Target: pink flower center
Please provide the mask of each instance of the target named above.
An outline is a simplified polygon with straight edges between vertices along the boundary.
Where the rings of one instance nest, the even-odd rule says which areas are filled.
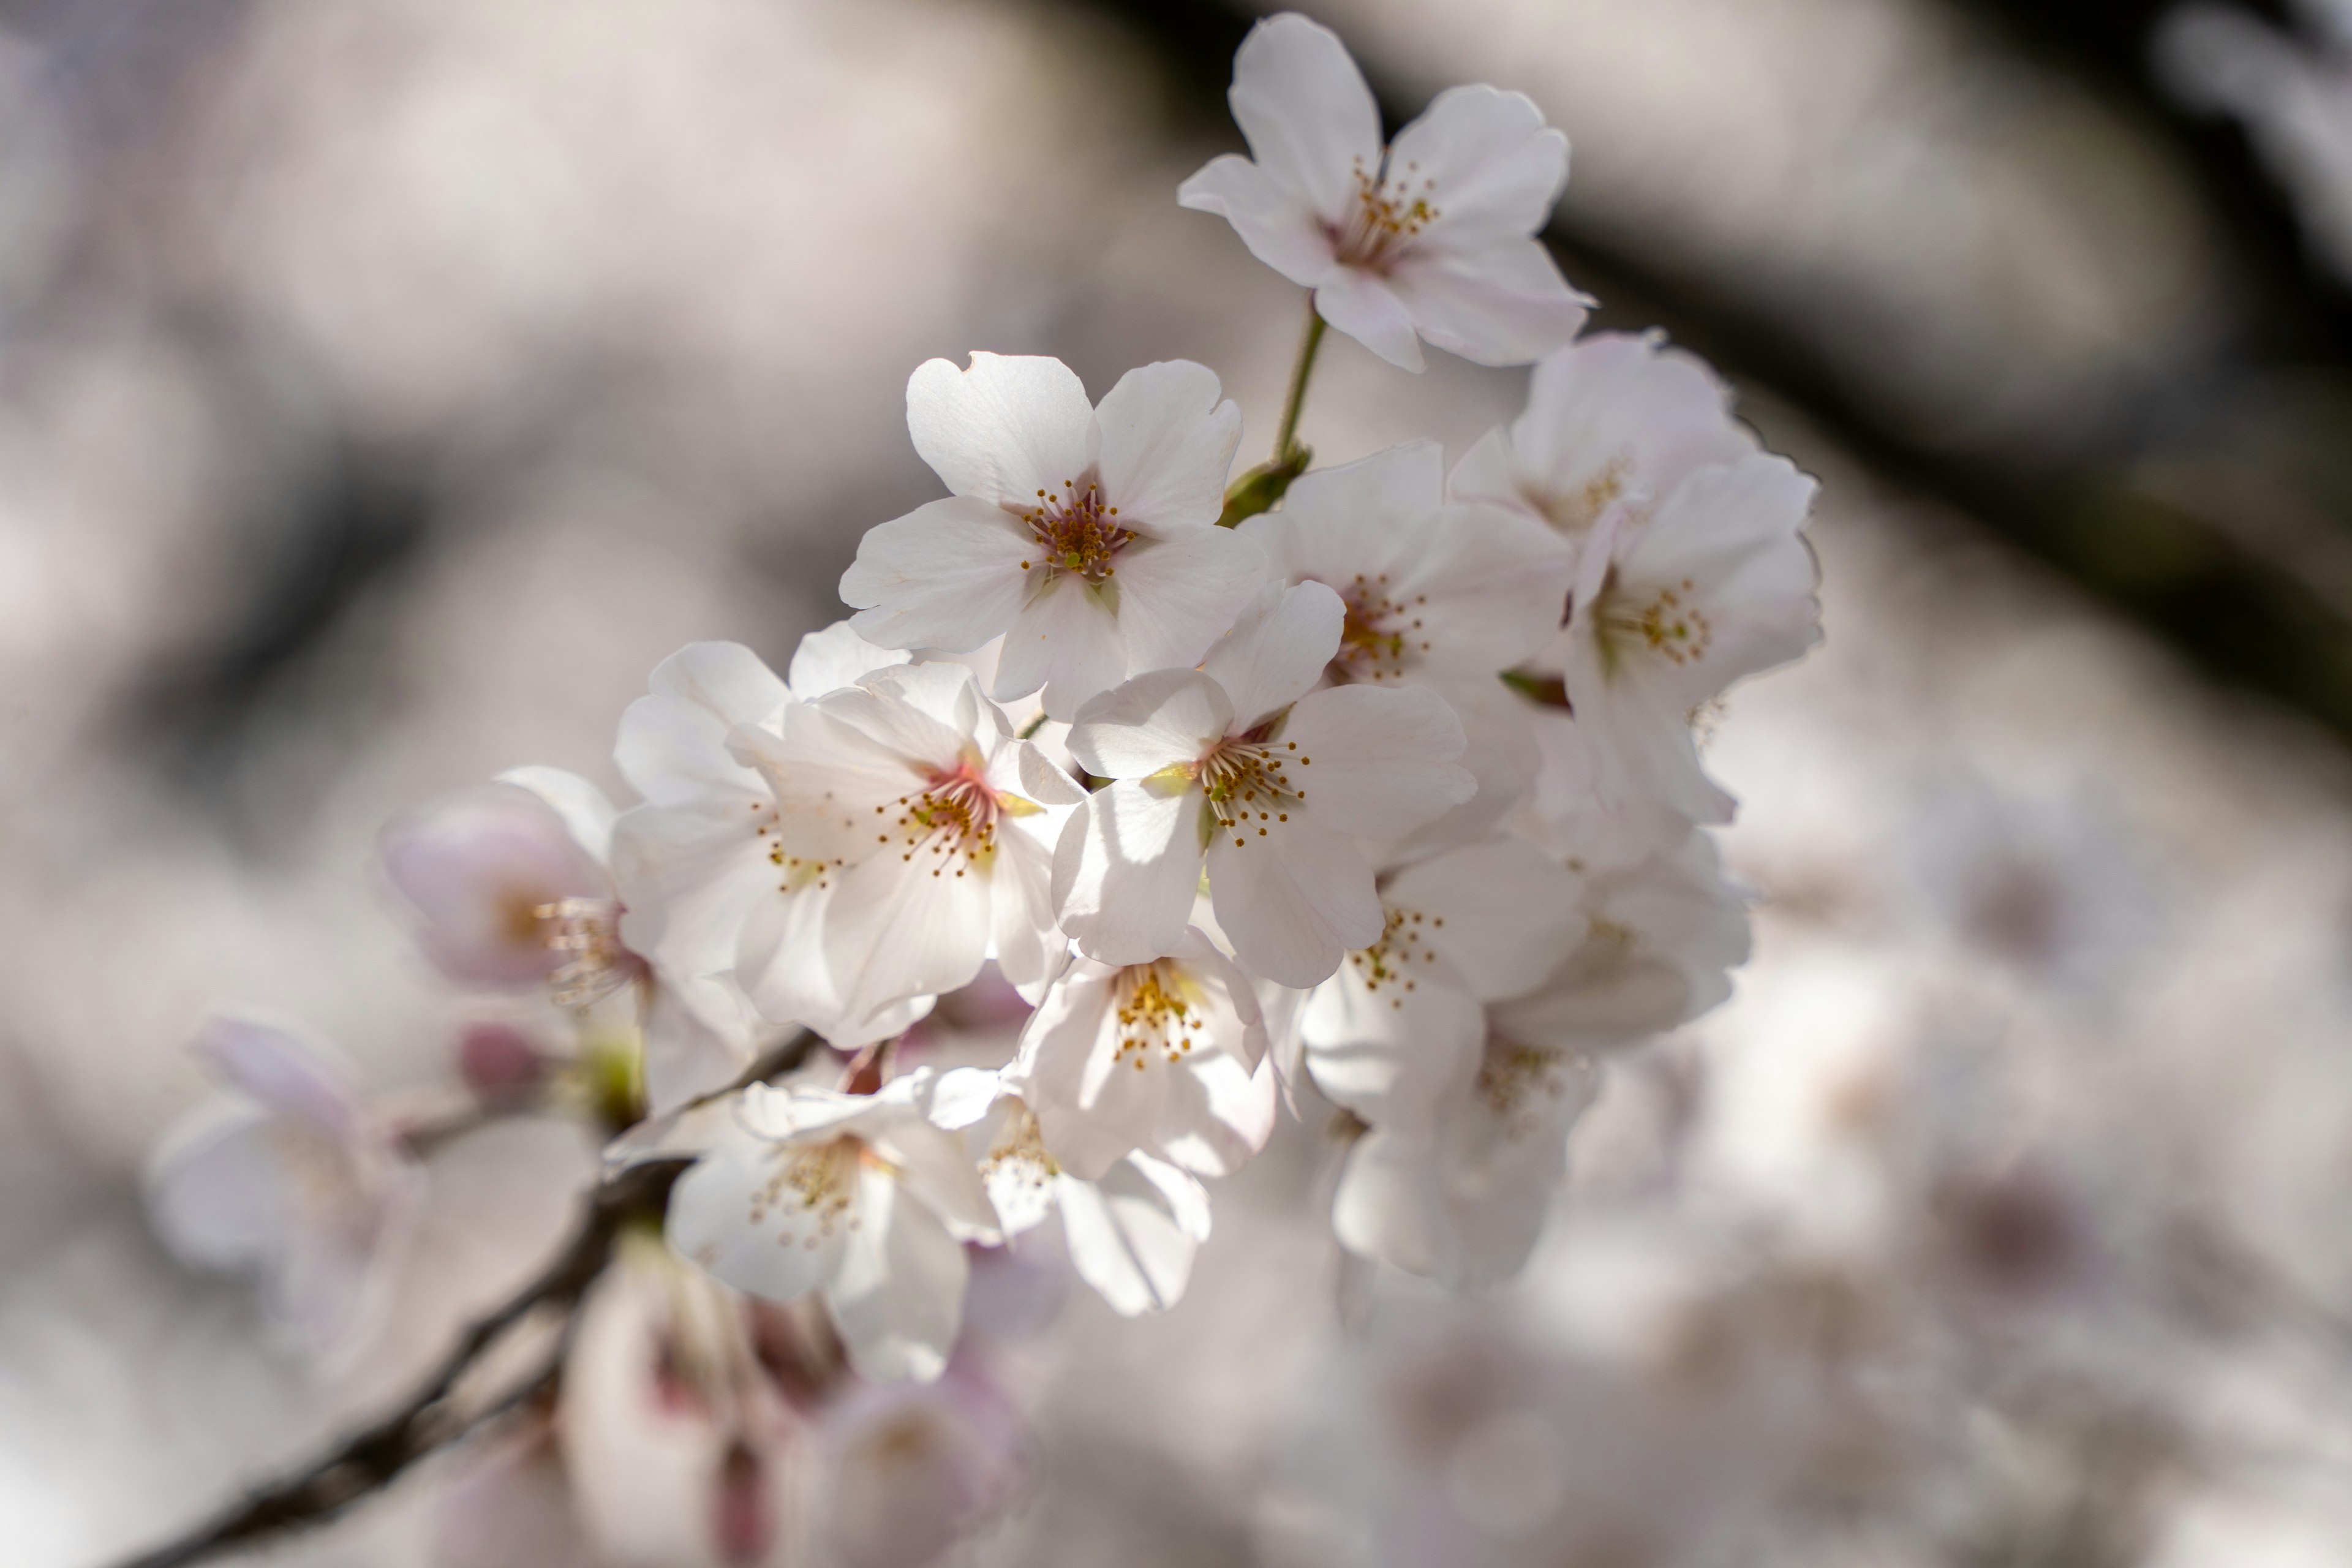
[[[1108,505],[1097,483],[1090,479],[1081,487],[1077,480],[1065,480],[1060,496],[1041,489],[1036,493],[1036,504],[1019,513],[1037,544],[1046,575],[1066,572],[1080,576],[1093,586],[1114,575],[1113,557],[1138,535],[1117,522],[1118,508]],[[1035,563],[1024,559],[1022,568],[1029,571]]]
[[[1426,604],[1426,595],[1394,596],[1390,593],[1388,574],[1369,578],[1358,573],[1350,583],[1339,588],[1345,613],[1339,647],[1332,661],[1336,674],[1349,680],[1377,682],[1400,679],[1431,647],[1420,612]]]

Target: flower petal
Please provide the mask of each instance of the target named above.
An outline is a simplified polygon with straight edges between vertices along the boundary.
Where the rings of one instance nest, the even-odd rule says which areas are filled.
[[[1196,670],[1171,668],[1138,676],[1089,704],[1069,733],[1070,755],[1095,776],[1133,780],[1193,763],[1235,726],[1233,707],[1224,689],[1210,677]]]
[[[1208,1196],[1192,1176],[1140,1154],[1112,1170],[1098,1184],[1064,1178],[1054,1184],[1074,1269],[1123,1317],[1166,1310],[1181,1298],[1199,1244],[1207,1237]]]
[[[840,873],[824,921],[824,961],[845,1013],[856,1017],[917,996],[949,992],[971,982],[985,959],[991,930],[992,879],[925,845],[910,851],[910,859],[885,849]]]
[[[1037,546],[1020,524],[998,506],[956,495],[929,503],[906,515],[869,529],[860,541],[857,559],[845,574],[838,589],[844,601],[860,610],[849,622],[859,637],[882,647],[969,651],[1008,630],[1024,601],[1034,573],[1023,571],[1023,562],[1034,559]]]
[[[1244,156],[1228,153],[1216,157],[1184,182],[1177,195],[1180,205],[1224,216],[1255,257],[1294,282],[1311,288],[1325,280],[1336,268],[1336,247],[1325,219],[1302,197]]]
[[[1317,684],[1339,647],[1347,612],[1339,595],[1322,583],[1309,581],[1290,585],[1268,584],[1202,658],[1201,670],[1219,684],[1231,704],[1234,717],[1230,732],[1244,733],[1307,693]]]
[[[1546,125],[1540,110],[1526,95],[1482,85],[1454,87],[1439,94],[1422,115],[1400,132],[1389,154],[1390,177],[1408,180],[1412,195],[1428,198],[1440,215],[1417,239],[1418,247],[1469,247],[1534,234],[1546,226],[1569,174],[1569,144],[1563,133]]]
[[[1350,840],[1311,821],[1293,821],[1280,834],[1237,842],[1221,833],[1213,837],[1207,856],[1213,906],[1218,922],[1234,946],[1236,959],[1252,972],[1288,986],[1312,986],[1331,975],[1346,952],[1377,940],[1384,922],[1370,868]]]
[[[996,700],[1011,700],[1043,689],[1043,705],[1049,717],[1067,721],[1087,702],[1122,679],[1128,664],[1119,616],[1108,593],[1071,574],[1057,573],[1024,604],[1006,631],[991,694]]]
[[[1314,303],[1318,315],[1331,327],[1359,341],[1377,355],[1400,368],[1416,374],[1425,368],[1414,316],[1384,279],[1356,267],[1337,267],[1315,289]]]
[[[1507,365],[1531,363],[1569,344],[1582,327],[1591,301],[1570,287],[1549,251],[1534,238],[1501,239],[1474,250],[1416,249],[1402,259],[1389,275],[1388,287],[1417,332],[1432,344],[1483,365]]]
[[[1335,32],[1296,14],[1286,13],[1256,23],[1237,51],[1228,101],[1261,169],[1295,193],[1326,221],[1339,221],[1357,198],[1356,175],[1377,173],[1383,147],[1377,105],[1359,68]]]
[[[1096,410],[1101,488],[1124,528],[1149,532],[1213,526],[1222,510],[1225,485],[1243,425],[1238,404],[1222,399],[1219,379],[1208,367],[1181,360],[1153,363],[1127,372]]]
[[[926,362],[911,375],[908,389],[908,428],[917,451],[955,494],[1000,506],[1028,507],[1041,489],[1057,493],[1064,482],[1078,479],[1092,459],[1093,407],[1076,374],[1051,357],[999,355],[974,352],[965,371],[940,358]]]
[[[1234,530],[1209,527],[1179,531],[1159,539],[1137,541],[1118,556],[1119,622],[1125,643],[1126,669],[1129,674],[1194,666],[1266,582],[1266,563],[1257,543]]]
[[[1383,901],[1391,911],[1406,911],[1419,939],[1435,951],[1483,1001],[1522,994],[1540,984],[1584,933],[1586,920],[1577,906],[1580,890],[1577,879],[1533,845],[1511,838],[1494,838],[1433,857],[1393,874],[1382,890]]]
[[[1456,763],[1464,749],[1462,724],[1441,696],[1424,689],[1349,686],[1312,692],[1294,706],[1280,733],[1285,743],[1296,743],[1302,764],[1293,773],[1315,818],[1330,829],[1370,839],[1396,839],[1474,795],[1476,781]]]
[[[1204,798],[1196,787],[1161,790],[1146,782],[1119,780],[1097,793],[1074,813],[1057,845],[1053,871],[1053,892],[1063,929],[1087,955],[1108,963],[1144,963],[1171,952],[1182,938],[1199,879]]]
[[[770,726],[793,694],[750,648],[735,643],[708,642],[688,645],[656,666],[649,681],[649,694],[634,701],[623,715],[614,757],[622,776],[646,802],[658,805],[700,803],[712,795],[730,795],[743,802],[763,798],[766,793],[756,772],[732,757],[726,743],[729,731],[738,724]]]
[[[848,1233],[837,1269],[825,1288],[827,1305],[854,1366],[862,1376],[877,1381],[933,1381],[944,1370],[961,1325],[969,1266],[963,1248],[939,1217],[883,1170],[860,1168],[859,1227]]]
[[[902,649],[883,647],[865,638],[849,620],[844,620],[802,637],[786,672],[791,694],[810,700],[853,684],[875,670],[908,662],[908,654]],[[757,715],[748,715],[736,721],[757,721]]]
[[[670,1195],[665,1231],[673,1248],[733,1288],[776,1301],[793,1300],[812,1291],[835,1274],[855,1224],[868,1230],[878,1222],[864,1210],[865,1189],[843,1173],[843,1182],[819,1184],[775,1181],[780,1161],[827,1159],[824,1149],[772,1143],[735,1124],[722,1130],[713,1147],[678,1180]],[[829,1205],[842,1197],[850,1200],[847,1208],[836,1211]]]

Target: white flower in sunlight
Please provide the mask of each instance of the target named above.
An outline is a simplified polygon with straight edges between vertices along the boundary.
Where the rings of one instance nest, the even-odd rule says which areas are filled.
[[[1485,1038],[1483,1004],[1523,994],[1541,984],[1587,934],[1580,880],[1533,845],[1496,837],[1385,873],[1380,886],[1385,926],[1378,941],[1356,952],[1307,998],[1299,1023],[1307,1068],[1323,1094],[1370,1122],[1382,1122],[1395,1102],[1437,1095]]]
[[[1540,362],[1532,374],[1526,409],[1511,425],[1490,431],[1464,456],[1450,477],[1449,494],[1457,502],[1535,520],[1558,532],[1572,548],[1580,545],[1614,509],[1649,510],[1691,473],[1714,464],[1733,461],[1758,450],[1756,440],[1730,414],[1730,392],[1701,360],[1666,346],[1661,334],[1598,333],[1582,339]]]
[[[1008,1238],[1024,1233],[1058,1213],[1073,1268],[1115,1310],[1128,1317],[1167,1309],[1181,1299],[1197,1249],[1211,1234],[1209,1196],[1194,1174],[1138,1149],[1110,1160],[1092,1177],[1078,1176],[1060,1157],[1045,1124],[1013,1076],[962,1068],[943,1077],[934,1101],[934,1120],[966,1130],[970,1155],[977,1163]]]
[[[1338,36],[1305,17],[1286,13],[1258,23],[1237,52],[1229,102],[1255,159],[1223,154],[1190,177],[1178,195],[1181,205],[1226,216],[1257,258],[1314,292],[1321,318],[1405,370],[1423,368],[1419,339],[1483,364],[1527,363],[1567,343],[1583,323],[1586,301],[1569,286],[1538,238],[1568,177],[1568,142],[1526,96],[1482,86],[1450,89],[1384,148],[1377,104]]]
[[[367,1110],[314,1045],[291,1029],[251,1018],[225,1017],[211,1023],[194,1048],[248,1103],[198,1114],[167,1139],[150,1163],[145,1184],[149,1213],[160,1237],[175,1257],[194,1267],[256,1277],[266,1312],[292,1342],[314,1356],[331,1359],[362,1344],[374,1330],[409,1239],[422,1193],[422,1173],[392,1124]]]
[[[1600,795],[1612,805],[1648,797],[1698,823],[1728,821],[1735,803],[1703,773],[1691,727],[1693,713],[1744,677],[1797,659],[1820,640],[1817,563],[1801,531],[1816,485],[1782,458],[1758,454],[1694,472],[1644,514],[1614,510],[1588,542],[1579,564],[1563,676],[1568,704],[1594,747]]]
[[[740,644],[699,642],[670,657],[653,671],[649,695],[635,701],[622,719],[614,760],[645,802],[621,816],[614,833],[614,873],[624,902],[621,934],[672,981],[683,1006],[709,1026],[703,1039],[742,1043],[724,1049],[649,1048],[646,1069],[649,1099],[656,1111],[730,1080],[746,1061],[758,1018],[806,1025],[837,1046],[851,1048],[902,1032],[929,1007],[928,997],[896,998],[862,1015],[845,1009],[822,959],[822,931],[833,885],[812,866],[780,867],[774,834],[780,808],[765,777],[730,749],[739,726],[781,736],[786,706],[849,686],[873,670],[906,662],[904,654],[873,647],[841,623],[803,639],[791,667],[789,686]]]
[[[1265,550],[1276,581],[1318,581],[1339,594],[1346,614],[1331,674],[1336,680],[1379,684],[1417,678],[1480,683],[1531,657],[1559,632],[1572,581],[1573,556],[1548,529],[1526,518],[1496,511],[1473,512],[1445,506],[1443,448],[1435,442],[1415,442],[1342,467],[1308,472],[1291,484],[1278,510],[1250,520],[1240,530]]]
[[[962,665],[941,663],[887,667],[814,700],[786,705],[780,727],[740,724],[731,733],[739,757],[755,766],[772,794],[772,823],[753,825],[769,844],[773,883],[782,892],[808,882],[830,895],[821,910],[819,941],[808,941],[787,899],[755,905],[745,948],[770,942],[774,963],[822,963],[845,1015],[869,1018],[895,1003],[950,990],[970,982],[991,956],[1016,987],[1042,984],[1064,953],[1049,896],[1053,838],[1084,792],[1029,742],[1018,739]]]
[[[1214,915],[1241,962],[1255,973],[1286,985],[1313,985],[1332,973],[1344,952],[1376,939],[1382,921],[1370,868],[1355,840],[1396,838],[1471,796],[1475,782],[1455,762],[1464,749],[1461,724],[1441,698],[1424,689],[1350,686],[1312,690],[1339,648],[1346,608],[1330,588],[1312,582],[1268,588],[1196,669],[1166,670],[1142,676],[1095,700],[1071,731],[1070,751],[1089,772],[1114,780],[1074,813],[1055,851],[1052,884],[1065,929],[1087,955],[1108,964],[1142,964],[1174,952],[1182,939],[1205,857]]]
[[[1187,929],[1167,956],[1134,965],[1113,965],[1076,958],[1032,1014],[1007,1079],[1034,1112],[1056,1159],[1084,1179],[1097,1180],[1119,1160],[1138,1150],[1204,1175],[1230,1174],[1263,1146],[1272,1129],[1276,1101],[1272,1069],[1260,1070],[1267,1043],[1259,1005],[1248,977],[1197,929]]]
[[[919,1069],[864,1096],[809,1087],[752,1086],[698,1121],[703,1157],[677,1182],[668,1207],[667,1237],[678,1251],[735,1288],[780,1302],[819,1292],[856,1369],[869,1378],[928,1380],[938,1376],[957,1337],[968,1270],[963,1241],[997,1239],[999,1221],[960,1135],[934,1125],[928,1115],[933,1076]]]
[[[1258,550],[1216,524],[1242,419],[1212,372],[1190,362],[1161,362],[1129,372],[1095,408],[1077,376],[1058,360],[973,353],[968,371],[939,359],[919,366],[908,384],[908,426],[917,449],[954,493],[867,531],[840,588],[859,633],[880,645],[966,652],[1003,635],[991,694],[1008,700],[1043,689],[1045,712],[1066,720],[1087,700],[1133,673],[1194,663],[1265,579]]]
[[[762,1353],[759,1307],[680,1261],[649,1235],[625,1234],[583,1306],[564,1369],[556,1430],[572,1509],[594,1546],[593,1562],[653,1568],[736,1568],[798,1561],[811,1461],[810,1430]]]

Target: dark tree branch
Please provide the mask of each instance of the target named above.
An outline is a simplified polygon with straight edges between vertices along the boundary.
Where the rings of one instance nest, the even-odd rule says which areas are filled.
[[[672,1185],[692,1162],[675,1158],[633,1166],[608,1176],[588,1194],[576,1227],[550,1264],[506,1301],[473,1323],[403,1405],[325,1453],[258,1489],[177,1539],[120,1563],[118,1568],[183,1568],[279,1534],[324,1523],[389,1486],[415,1463],[514,1412],[555,1385],[561,1375],[562,1344],[530,1375],[471,1410],[457,1394],[485,1355],[526,1319],[553,1310],[569,1317],[609,1261],[615,1240],[629,1223],[661,1217]],[[694,1107],[789,1071],[806,1059],[819,1041],[803,1029],[767,1051],[729,1086],[688,1102]]]

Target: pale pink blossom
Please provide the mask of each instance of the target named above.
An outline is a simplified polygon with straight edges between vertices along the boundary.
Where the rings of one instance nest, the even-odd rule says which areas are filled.
[[[1419,340],[1485,364],[1527,363],[1569,342],[1582,324],[1588,301],[1568,286],[1538,235],[1568,178],[1568,142],[1525,96],[1482,86],[1451,88],[1386,146],[1374,98],[1341,41],[1327,28],[1293,13],[1261,20],[1237,52],[1229,102],[1254,155],[1223,154],[1190,177],[1178,194],[1181,205],[1226,216],[1256,258],[1310,290],[1322,319],[1408,371],[1423,367]]]

